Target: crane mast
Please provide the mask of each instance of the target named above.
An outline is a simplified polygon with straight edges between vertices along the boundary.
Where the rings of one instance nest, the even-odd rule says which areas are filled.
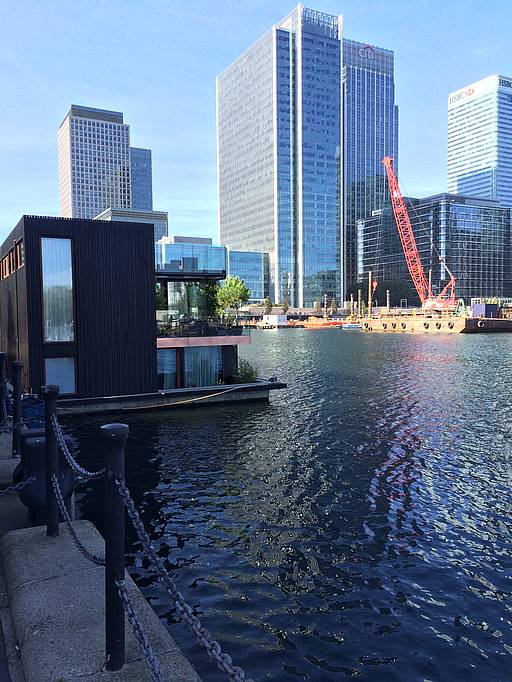
[[[451,309],[456,307],[455,290],[456,280],[442,259],[441,260],[450,277],[449,282],[437,296],[433,295],[431,286],[425,274],[405,202],[398,184],[398,180],[394,172],[392,157],[385,157],[383,161],[386,171],[392,207],[404,254],[410,275],[419,297],[423,308],[434,309]]]

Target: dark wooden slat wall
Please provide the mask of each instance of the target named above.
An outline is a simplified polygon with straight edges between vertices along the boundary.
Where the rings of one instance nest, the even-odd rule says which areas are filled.
[[[28,322],[25,334],[31,351],[29,357],[29,385],[37,393],[44,382],[44,357],[56,357],[75,354],[76,360],[78,397],[92,397],[152,392],[157,389],[153,226],[148,224],[25,216],[21,222],[25,248],[25,267],[26,287],[23,298],[18,283],[19,309],[24,309]],[[40,237],[67,237],[73,239],[73,255],[75,302],[75,344],[42,343]],[[0,281],[1,300],[0,306],[2,325],[1,337],[3,348],[4,292]]]

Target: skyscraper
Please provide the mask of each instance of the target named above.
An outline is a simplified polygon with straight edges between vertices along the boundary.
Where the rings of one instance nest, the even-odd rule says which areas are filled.
[[[61,215],[66,217],[93,218],[108,207],[131,208],[130,151],[130,130],[128,125],[123,123],[123,113],[72,105],[60,126],[58,134],[59,182],[61,205]]]
[[[341,96],[341,58],[342,18],[299,6],[237,59],[217,78],[217,127],[219,242],[237,250],[269,252],[272,294],[275,301],[286,299],[293,305],[310,306],[325,297],[341,299],[340,263],[341,226],[342,218],[340,180],[342,127]]]
[[[150,211],[153,209],[152,188],[152,155],[150,149],[146,149],[131,147],[130,151],[131,163],[131,208],[139,210],[146,210]]]
[[[499,200],[503,206],[512,207],[512,78],[499,75],[492,75],[452,93],[448,96],[448,191],[482,197],[490,197]]]
[[[381,209],[387,189],[386,175],[382,161],[385,155],[394,157],[394,170],[398,170],[398,108],[395,102],[394,69],[394,53],[389,50],[350,40],[343,39],[343,100],[344,140],[343,151],[344,247],[342,266],[345,276],[345,292],[357,282],[357,220],[371,216],[373,211]]]

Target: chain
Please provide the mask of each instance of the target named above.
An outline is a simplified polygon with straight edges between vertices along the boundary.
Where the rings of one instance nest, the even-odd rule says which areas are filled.
[[[152,544],[124,480],[116,477],[115,482],[126,507],[131,521],[144,551],[158,575],[159,579],[166,589],[180,615],[185,620],[201,646],[205,648],[208,654],[216,663],[219,668],[228,675],[233,682],[252,682],[245,678],[245,672],[239,667],[234,665],[230,656],[222,651],[219,643],[213,639],[198,617],[194,615],[192,608],[188,605],[164,566],[162,561]]]
[[[154,682],[164,682],[164,678],[161,671],[159,662],[154,653],[147,636],[135,612],[132,602],[129,597],[124,579],[120,581],[116,578],[115,583],[118,589],[119,595],[123,603],[123,606],[129,621],[132,626],[135,635],[139,643],[140,649],[145,657],[152,674]]]
[[[0,490],[0,495],[12,493],[20,491],[28,485],[36,480],[38,476],[35,475],[23,480],[17,484],[8,487]]]
[[[90,561],[97,565],[101,566],[105,566],[105,558],[99,557],[88,551],[79,539],[73,526],[63,498],[59,483],[56,475],[52,473],[51,478],[52,485],[56,496],[61,514],[64,519],[65,523],[74,543],[79,551]]]
[[[52,415],[50,419],[58,445],[72,470],[79,475],[87,479],[97,479],[103,477],[105,473],[105,468],[95,472],[91,472],[80,466],[70,452],[66,444],[63,431],[57,419],[56,415]]]

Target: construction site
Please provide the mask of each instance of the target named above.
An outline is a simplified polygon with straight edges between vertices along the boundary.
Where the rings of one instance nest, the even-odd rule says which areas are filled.
[[[437,294],[432,289],[432,269],[427,276],[423,265],[406,203],[393,168],[393,158],[385,157],[383,161],[385,167],[392,211],[409,274],[422,307],[401,309],[391,307],[389,291],[386,292],[386,306],[380,308],[374,307],[373,296],[378,284],[370,269],[368,273],[368,298],[365,313],[360,289],[357,302],[351,296],[349,321],[358,324],[363,331],[370,332],[405,333],[471,333],[512,332],[512,299],[489,297],[474,298],[468,306],[457,294],[457,281],[445,259],[438,251],[432,241],[432,248],[446,276],[446,280]]]

